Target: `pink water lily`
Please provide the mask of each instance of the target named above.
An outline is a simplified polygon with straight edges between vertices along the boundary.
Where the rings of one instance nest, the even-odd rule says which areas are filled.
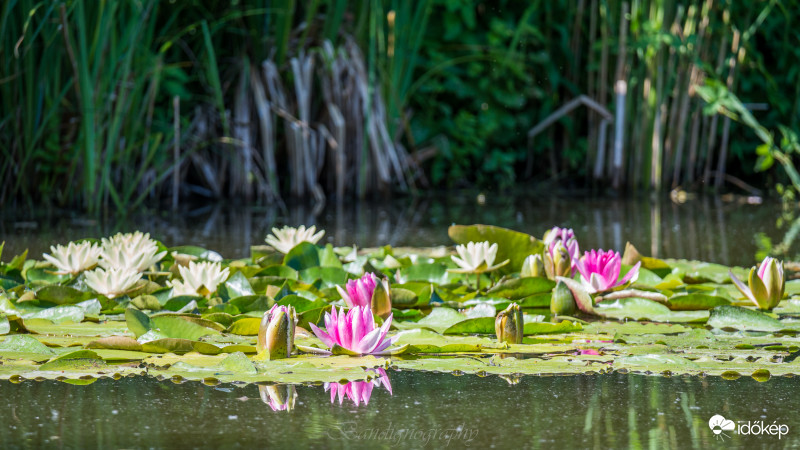
[[[580,257],[579,244],[572,229],[554,227],[545,233],[543,240],[551,261],[556,261],[556,249],[559,242],[564,246],[570,258],[570,266],[571,272],[569,276],[573,278],[577,270],[577,263]],[[558,274],[562,276],[567,274]]]
[[[331,349],[338,346],[358,354],[380,354],[396,341],[397,337],[386,338],[392,319],[391,313],[381,327],[377,327],[371,309],[367,306],[356,306],[345,313],[343,307],[338,311],[333,307],[331,313],[325,313],[325,332],[312,323],[310,326],[317,337],[327,346]]]
[[[591,294],[604,291],[636,281],[641,263],[635,264],[621,280],[619,277],[621,266],[621,257],[619,253],[613,250],[605,251],[601,249],[599,251],[593,250],[586,252],[583,257],[577,262],[577,268],[580,274],[580,280],[585,289]]]
[[[337,285],[337,289],[344,300],[348,307],[352,308],[358,306],[370,306],[373,294],[377,284],[377,277],[372,273],[366,273],[362,278],[355,280],[348,280],[345,286],[346,290]]]
[[[386,371],[382,368],[368,370],[374,371],[379,376],[371,381],[359,381],[349,382],[344,385],[337,383],[324,383],[325,392],[330,390],[331,394],[331,403],[334,403],[337,397],[341,406],[345,397],[349,398],[357,407],[361,401],[367,406],[374,387],[384,386],[389,393],[392,394],[392,388]]]

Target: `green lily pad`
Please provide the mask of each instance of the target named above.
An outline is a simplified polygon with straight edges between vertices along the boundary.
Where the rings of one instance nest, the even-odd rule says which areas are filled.
[[[526,277],[524,278],[517,278],[506,281],[495,286],[487,291],[487,296],[494,297],[499,297],[514,300],[538,294],[549,292],[555,287],[555,282],[546,278],[538,277]]]
[[[720,306],[711,310],[711,315],[708,321],[708,325],[717,328],[729,328],[743,330],[766,331],[779,331],[785,328],[779,321],[761,312],[741,307],[733,306]]]
[[[315,245],[308,242],[301,242],[287,253],[284,259],[283,264],[299,272],[312,267],[320,267],[319,248]]]

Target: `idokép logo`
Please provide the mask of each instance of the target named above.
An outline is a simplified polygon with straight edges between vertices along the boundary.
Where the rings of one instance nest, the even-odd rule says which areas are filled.
[[[721,415],[714,415],[709,420],[709,427],[712,431],[716,439],[724,441],[726,438],[730,438],[732,433],[743,435],[763,435],[776,436],[780,439],[788,433],[789,429],[788,425],[782,424],[778,424],[775,422],[766,424],[762,421],[737,421],[737,423],[727,419]]]

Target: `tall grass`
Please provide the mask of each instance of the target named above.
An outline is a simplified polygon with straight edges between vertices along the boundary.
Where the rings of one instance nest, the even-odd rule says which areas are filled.
[[[406,190],[412,177],[409,157],[397,143],[405,96],[415,65],[413,52],[389,55],[383,47],[368,64],[355,36],[364,20],[379,20],[384,33],[366,37],[374,43],[417,36],[411,44],[418,48],[423,30],[406,22],[424,18],[426,11],[403,2],[385,3],[368,1],[316,0],[311,2],[250,0],[237,3],[188,1],[169,4],[155,0],[136,2],[97,1],[36,2],[25,0],[5,2],[0,17],[0,97],[0,150],[4,156],[0,168],[0,202],[25,201],[29,205],[79,206],[90,211],[124,211],[161,198],[197,194],[215,197],[230,195],[281,203],[288,185],[290,194],[302,197],[310,193],[318,203],[326,201],[323,185],[334,179],[338,199],[379,189],[388,192],[396,185]],[[376,88],[379,78],[395,72],[400,90]],[[397,7],[404,29],[386,29],[387,15]],[[347,180],[357,177],[360,191]]]

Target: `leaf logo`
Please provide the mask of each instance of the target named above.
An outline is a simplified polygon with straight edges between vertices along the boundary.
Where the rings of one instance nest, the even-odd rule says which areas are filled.
[[[735,429],[735,425],[733,421],[725,419],[722,415],[715,415],[709,419],[709,427],[712,431],[716,438],[724,440],[725,437],[731,438],[725,431],[731,431]]]

